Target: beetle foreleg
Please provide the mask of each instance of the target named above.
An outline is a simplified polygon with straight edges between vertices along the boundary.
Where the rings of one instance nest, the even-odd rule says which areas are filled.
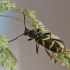
[[[40,44],[36,43],[36,52],[38,55],[38,50],[40,46]]]
[[[34,40],[30,38],[29,37],[28,41]]]

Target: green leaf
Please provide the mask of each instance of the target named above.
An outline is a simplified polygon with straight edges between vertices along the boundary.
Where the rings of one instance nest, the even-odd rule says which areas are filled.
[[[0,34],[0,61],[2,66],[5,67],[6,70],[11,69],[9,68],[13,68],[13,70],[15,70],[16,62],[17,64],[17,59],[13,53],[8,49],[9,44],[7,40],[8,40],[8,37],[6,36],[1,36]]]
[[[11,8],[15,8],[15,3],[11,2],[8,1],[10,0],[0,0],[0,12],[5,12],[3,11],[10,10]]]

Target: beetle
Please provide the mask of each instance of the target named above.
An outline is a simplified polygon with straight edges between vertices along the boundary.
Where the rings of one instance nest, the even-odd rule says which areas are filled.
[[[24,23],[25,29],[24,33],[20,35],[16,38],[10,41],[9,42],[13,41],[20,37],[21,36],[26,35],[24,36],[28,36],[31,37],[27,40],[30,41],[34,39],[36,43],[36,52],[38,55],[38,50],[41,44],[43,47],[44,47],[46,52],[49,56],[51,58],[53,58],[55,57],[52,57],[52,56],[48,51],[49,50],[53,52],[55,53],[59,53],[62,52],[63,49],[64,49],[65,52],[66,50],[66,48],[63,41],[59,39],[51,38],[51,33],[50,32],[48,33],[44,33],[40,32],[40,29],[39,28],[37,29],[36,30],[36,24],[34,28],[35,28],[35,29],[29,30],[31,29],[26,28],[25,19],[25,14],[24,16]],[[64,46],[64,48],[61,47],[61,46],[58,42],[62,43]],[[57,60],[55,59],[55,63]],[[47,49],[48,49],[48,50],[47,50]]]

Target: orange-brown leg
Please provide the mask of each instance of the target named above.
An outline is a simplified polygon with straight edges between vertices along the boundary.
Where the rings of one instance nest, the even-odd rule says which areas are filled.
[[[49,52],[48,52],[46,48],[45,49],[46,52],[50,58],[54,58],[56,60],[54,61],[56,64],[57,60],[53,57],[52,56]]]
[[[51,33],[49,32],[44,34],[46,35],[50,35],[50,39],[51,37]]]
[[[39,27],[37,30],[36,25],[34,25],[34,29],[38,32],[39,32]]]
[[[45,50],[46,52],[51,59],[52,57],[52,56],[47,50],[46,48]]]

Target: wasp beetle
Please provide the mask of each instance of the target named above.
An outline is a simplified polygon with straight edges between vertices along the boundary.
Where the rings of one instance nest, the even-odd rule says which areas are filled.
[[[25,19],[25,14],[24,17],[24,22],[25,30],[23,34],[18,36],[18,37],[10,41],[8,42],[10,42],[17,39],[18,38],[23,35],[31,37],[27,40],[30,41],[34,39],[36,43],[36,52],[38,55],[38,50],[40,45],[41,45],[45,48],[45,52],[46,51],[50,58],[52,58],[52,56],[47,50],[47,49],[55,53],[59,53],[62,52],[63,48],[61,46],[58,42],[62,43],[64,45],[64,49],[66,52],[66,49],[63,41],[58,39],[52,38],[51,37],[51,33],[43,33],[39,31],[39,27],[37,30],[35,25],[35,29],[29,30],[30,29],[26,28]],[[57,61],[56,58],[55,61]]]

